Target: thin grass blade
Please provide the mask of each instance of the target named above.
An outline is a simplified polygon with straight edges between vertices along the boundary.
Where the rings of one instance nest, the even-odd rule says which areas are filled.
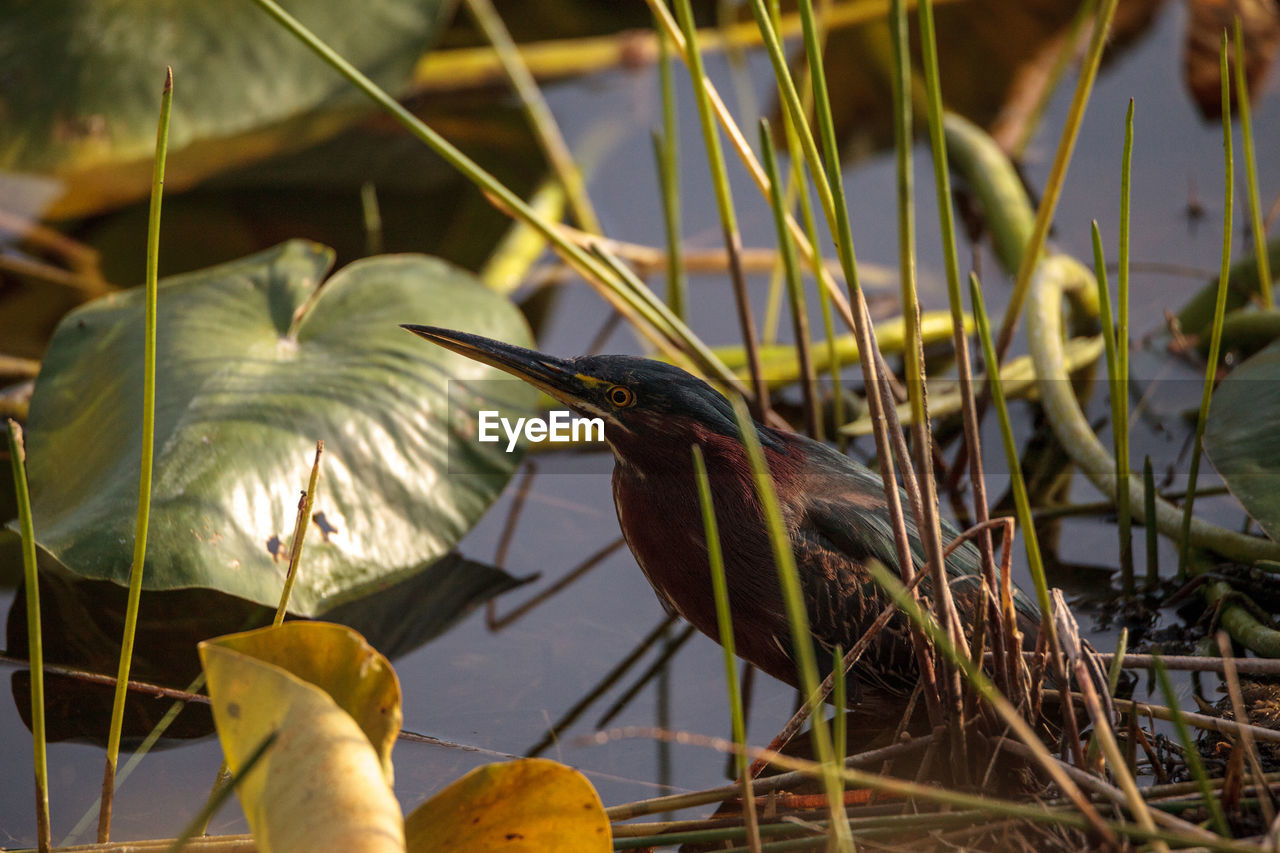
[[[22,430],[16,421],[8,419],[8,440],[17,504],[23,563],[23,581],[26,595],[33,750],[33,761],[36,792],[36,818],[38,847],[42,853],[51,849],[51,839],[43,680],[44,670],[36,544],[25,465],[25,449]]]
[[[139,483],[139,499],[134,549],[122,642],[102,786],[102,805],[99,815],[98,842],[109,842],[112,806],[124,711],[141,595],[149,521],[154,442],[156,368],[156,312],[160,221],[170,118],[173,96],[173,77],[171,67],[166,73],[161,99],[148,221],[145,286],[144,377],[142,423],[142,444]]]
[[[1233,189],[1234,175],[1231,118],[1230,83],[1227,55],[1227,36],[1224,29],[1220,44],[1220,60],[1224,169],[1223,229],[1221,261],[1213,324],[1191,458],[1186,497],[1184,501],[1179,549],[1179,578],[1185,578],[1189,567],[1191,546],[1190,534],[1204,435],[1216,378],[1229,278],[1233,229]]]

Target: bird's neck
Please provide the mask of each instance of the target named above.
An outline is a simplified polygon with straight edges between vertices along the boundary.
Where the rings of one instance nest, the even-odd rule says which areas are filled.
[[[708,549],[689,443],[675,447],[652,449],[636,457],[615,446],[617,461],[613,476],[613,491],[619,522],[635,559],[664,605],[708,636],[718,636],[716,607],[709,568]],[[705,459],[733,613],[780,613],[784,610],[775,573],[760,569],[772,565],[771,545],[748,459],[736,437],[708,434],[697,442]],[[734,627],[737,652],[776,677],[795,684],[793,665],[780,652],[772,631],[762,630],[749,616]],[[794,496],[802,456],[798,449],[785,441],[771,440],[764,450],[790,527],[795,517],[786,498]]]
[[[687,495],[694,500],[688,508],[697,516],[696,489],[692,453],[692,446],[700,447],[717,502],[729,501],[743,507],[757,503],[750,463],[739,439],[709,430],[695,430],[683,435],[675,435],[658,440],[648,436],[633,443],[623,438],[609,440],[615,455],[615,484],[658,496]],[[775,483],[785,483],[801,467],[802,459],[784,436],[769,430],[763,437],[764,454]],[[685,507],[670,507],[676,511],[684,511]]]

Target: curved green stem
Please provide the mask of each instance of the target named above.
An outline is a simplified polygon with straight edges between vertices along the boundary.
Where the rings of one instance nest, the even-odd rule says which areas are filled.
[[[155,408],[158,258],[162,198],[173,91],[172,69],[168,68],[162,93],[152,180],[146,260],[144,346],[144,380],[138,510],[125,620],[103,779],[101,809],[99,815],[98,842],[109,842],[113,796],[129,676],[132,659],[144,572],[148,532],[153,463]]]
[[[1095,435],[1073,392],[1065,367],[1060,304],[1066,287],[1086,285],[1094,286],[1086,271],[1070,257],[1052,254],[1040,264],[1033,278],[1027,305],[1027,332],[1032,361],[1036,371],[1042,402],[1053,431],[1074,462],[1097,488],[1114,498],[1117,484],[1114,460]],[[1262,559],[1280,559],[1280,543],[1231,531],[1198,518],[1192,518],[1188,537],[1193,545],[1209,549],[1231,559],[1247,563]],[[1155,503],[1155,524],[1162,534],[1176,539],[1181,533],[1181,509],[1157,496]],[[1141,478],[1131,475],[1127,479],[1131,512],[1135,521],[1143,521],[1144,490]]]
[[[1114,500],[1120,482],[1113,457],[1098,439],[1081,408],[1070,383],[1064,347],[1061,302],[1068,295],[1077,308],[1090,309],[1090,297],[1097,298],[1097,286],[1090,272],[1072,257],[1056,254],[1044,257],[1035,269],[1026,306],[1028,344],[1044,410],[1054,433],[1071,458],[1095,487]],[[947,140],[952,160],[983,198],[1000,198],[1000,205],[984,205],[994,231],[1012,238],[1023,229],[1031,208],[1006,162],[1002,168],[996,144],[978,130],[947,117]],[[1280,559],[1280,543],[1228,530],[1199,518],[1192,518],[1187,536],[1191,544],[1243,563]],[[1227,605],[1221,621],[1232,637],[1260,654],[1280,656],[1280,633],[1262,624],[1238,606]],[[1153,503],[1154,524],[1160,532],[1176,541],[1181,533],[1182,509],[1157,496]],[[1125,484],[1130,494],[1130,514],[1135,520],[1146,524],[1146,492],[1141,478],[1130,474]],[[1018,254],[1015,238],[1004,241],[1010,255]],[[1225,593],[1210,586],[1206,592],[1212,602]],[[974,168],[976,164],[993,165],[997,168]],[[1001,259],[1007,268],[1010,258],[1002,254]]]

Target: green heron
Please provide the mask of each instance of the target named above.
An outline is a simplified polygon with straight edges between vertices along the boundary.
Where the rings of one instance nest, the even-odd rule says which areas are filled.
[[[719,635],[690,447],[702,447],[721,537],[737,654],[765,672],[795,687],[798,683],[793,648],[770,543],[731,403],[709,384],[675,366],[642,357],[607,355],[563,359],[476,335],[435,327],[404,325],[405,329],[455,352],[503,370],[539,388],[583,416],[602,419],[615,460],[612,485],[618,520],[628,545],[665,608],[713,639]],[[755,423],[789,530],[821,665],[829,672],[833,647],[851,648],[890,601],[865,569],[872,559],[894,568],[898,561],[881,477],[819,441]],[[861,702],[889,701],[911,692],[917,680],[917,666],[904,617],[898,616],[877,635],[851,674]],[[972,613],[981,565],[978,550],[966,541],[952,553],[946,566],[962,617]],[[1022,622],[1032,626],[1039,620],[1035,605],[1019,594],[1016,602]],[[914,522],[906,521],[917,570],[923,561],[923,550]],[[943,522],[944,541],[956,539],[958,531]]]

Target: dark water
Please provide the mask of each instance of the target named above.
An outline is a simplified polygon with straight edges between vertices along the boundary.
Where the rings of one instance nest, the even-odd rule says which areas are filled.
[[[482,613],[474,613],[447,634],[394,662],[404,690],[404,729],[469,747],[465,750],[402,742],[396,748],[397,793],[406,810],[465,771],[498,755],[522,754],[662,619],[663,611],[625,548],[557,596],[500,632],[487,630]],[[1112,59],[1098,80],[1056,220],[1055,242],[1080,259],[1090,258],[1089,221],[1097,218],[1114,257],[1123,117],[1129,97],[1137,100],[1132,258],[1216,271],[1221,246],[1221,126],[1202,122],[1180,85],[1180,40],[1186,17],[1182,4],[1166,4],[1152,27]],[[654,246],[663,242],[648,133],[660,121],[655,70],[606,73],[549,88],[548,98],[571,144],[606,126],[619,137],[591,177],[590,190],[610,235]],[[568,474],[544,457],[517,526],[505,566],[515,575],[541,573],[541,580],[499,598],[498,612],[509,611],[619,536],[606,473]],[[725,763],[721,755],[691,747],[668,748],[643,738],[586,746],[577,741],[652,658],[652,653],[545,752],[584,770],[609,804],[663,793],[723,783]],[[201,803],[221,757],[216,740],[208,737],[154,753],[122,788],[115,808],[115,838],[163,837],[179,831]],[[713,735],[729,734],[720,647],[697,635],[676,654],[660,679],[645,687],[610,725],[662,726]],[[1134,378],[1163,388],[1153,421],[1136,422],[1132,440],[1135,462],[1145,453],[1180,473],[1186,432],[1177,416],[1198,397],[1199,370],[1164,356],[1159,346],[1133,354]],[[881,153],[850,167],[846,175],[860,262],[890,267],[896,263],[892,156]],[[1052,580],[1076,596],[1106,599],[1116,551],[1115,527],[1108,519],[1090,517],[1062,522],[1053,555],[1062,566]],[[0,847],[33,843],[30,738],[12,703],[2,702],[0,720]],[[62,839],[92,803],[100,785],[102,750],[96,746],[60,742],[49,747],[55,843]],[[719,233],[691,96],[681,80],[684,231],[693,247],[715,247]],[[543,350],[566,355],[584,351],[609,312],[585,286],[575,283],[563,288],[538,337]],[[916,147],[919,268],[926,308],[946,306],[927,147]],[[1132,322],[1135,338],[1159,329],[1165,307],[1177,307],[1205,279],[1136,271],[1133,277]],[[734,342],[738,336],[725,277],[693,276],[691,325],[710,342]],[[1253,107],[1265,209],[1280,181],[1280,168],[1267,141],[1280,138],[1280,98],[1272,88]],[[793,690],[759,676],[751,709],[750,741],[765,743],[793,710]],[[1054,97],[1025,164],[1030,186],[1042,187],[1070,96],[1070,81]],[[746,245],[773,245],[773,228],[768,209],[736,168],[734,190]],[[492,561],[514,499],[511,487],[460,546],[465,556]],[[1007,486],[993,417],[984,430],[993,499]],[[988,250],[980,251],[993,313],[1001,308],[1009,287]],[[752,56],[746,69],[760,103],[768,104],[770,79],[763,56]],[[1087,607],[1079,614],[1082,627],[1100,649],[1112,647],[1118,629],[1098,626]],[[1226,499],[1197,502],[1202,513],[1236,527],[1242,516]],[[244,830],[238,808],[231,806],[212,823],[214,833]],[[639,352],[630,332],[623,328],[609,337],[605,350]],[[1068,492],[1072,501],[1093,501],[1100,495],[1078,476]],[[1197,225],[1185,215],[1192,181],[1206,212]],[[1030,409],[1018,403],[1013,412],[1023,440],[1030,433]],[[732,92],[721,58],[708,63],[727,98]],[[1090,415],[1104,421],[1108,405],[1100,392],[1090,404]],[[758,314],[762,313],[766,278],[751,281]],[[1175,563],[1173,549],[1162,540],[1160,557],[1166,571]],[[1247,228],[1238,181],[1236,222]],[[1138,571],[1143,572],[1141,530],[1135,530]],[[1020,542],[1014,561],[1026,581]],[[10,587],[0,597],[6,612],[13,593]],[[1237,227],[1236,251],[1249,242]]]

